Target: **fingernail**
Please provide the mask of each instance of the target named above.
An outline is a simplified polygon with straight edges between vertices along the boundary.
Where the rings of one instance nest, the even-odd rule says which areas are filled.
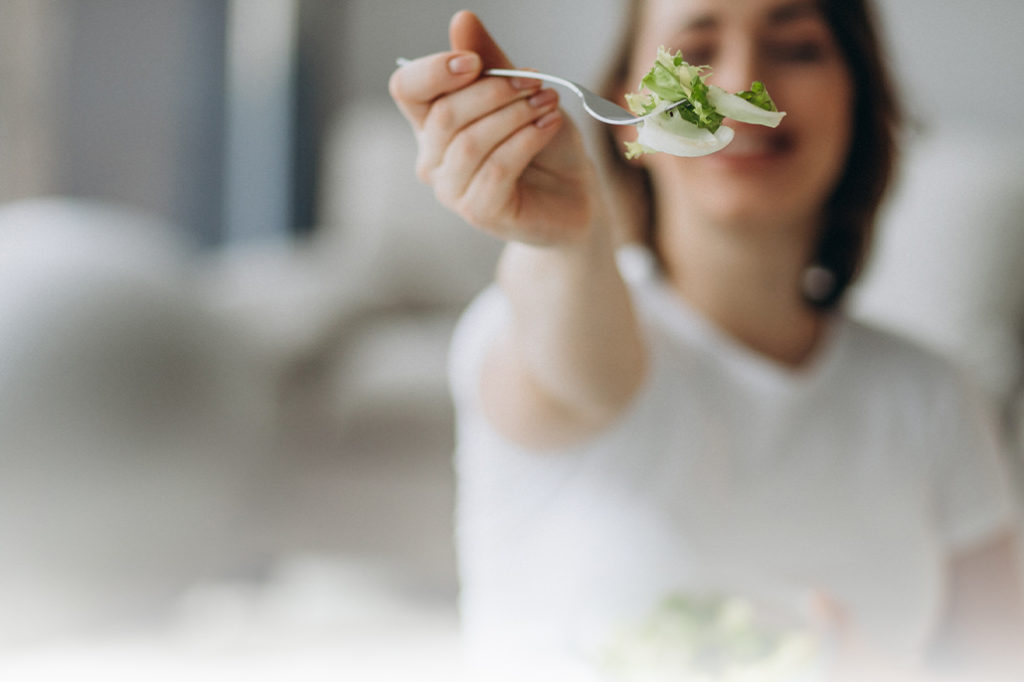
[[[448,66],[450,73],[458,75],[472,72],[480,68],[480,59],[478,55],[470,53],[456,56],[448,61]]]
[[[557,100],[557,92],[547,89],[539,92],[531,97],[527,100],[530,105],[535,108],[541,108],[547,105],[551,104]]]
[[[534,124],[538,128],[545,128],[550,126],[557,122],[560,118],[560,112],[556,110],[546,114],[538,119]]]
[[[510,85],[517,90],[528,90],[537,87],[538,80],[519,77],[515,77],[510,79],[509,78]]]

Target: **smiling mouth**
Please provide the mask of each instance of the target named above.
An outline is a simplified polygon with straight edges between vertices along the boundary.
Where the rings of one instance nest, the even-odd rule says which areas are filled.
[[[757,134],[746,131],[737,130],[735,137],[730,144],[716,154],[724,159],[754,159],[774,157],[788,152],[793,147],[793,142],[790,136],[782,134]]]

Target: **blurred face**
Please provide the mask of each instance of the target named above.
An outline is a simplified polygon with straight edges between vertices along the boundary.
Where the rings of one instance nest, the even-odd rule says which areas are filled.
[[[831,31],[814,0],[647,0],[632,61],[630,88],[635,86],[651,66],[659,44],[681,52],[688,63],[710,65],[713,70],[708,80],[732,92],[749,89],[752,80],[762,80],[779,108],[788,114],[776,129],[726,121],[737,132],[733,142],[720,153],[689,160],[660,153],[641,157],[650,170],[664,211],[681,211],[717,222],[742,224],[793,223],[818,225],[824,204],[840,178],[850,144],[853,89],[851,77]]]

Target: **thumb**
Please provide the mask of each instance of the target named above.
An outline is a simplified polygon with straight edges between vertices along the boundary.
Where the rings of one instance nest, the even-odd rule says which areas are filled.
[[[804,596],[803,607],[804,616],[811,629],[834,656],[846,657],[853,655],[859,655],[862,644],[845,607],[828,593],[820,590],[812,590]]]
[[[851,635],[851,627],[849,615],[844,607],[829,594],[821,590],[811,590],[804,597],[803,609],[805,617],[816,630],[845,639]]]
[[[485,68],[512,68],[512,64],[488,32],[479,18],[467,9],[454,14],[449,27],[449,37],[452,51],[471,51],[477,53],[482,59]]]
[[[827,656],[831,659],[828,680],[832,682],[909,682],[918,678],[909,663],[884,654],[858,630],[847,608],[830,594],[820,590],[812,590],[805,598],[805,613],[818,633],[819,637],[823,637]]]

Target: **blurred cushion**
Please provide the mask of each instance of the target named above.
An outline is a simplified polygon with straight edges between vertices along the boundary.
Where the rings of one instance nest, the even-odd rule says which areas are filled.
[[[270,388],[247,363],[244,337],[235,337],[205,310],[191,284],[187,255],[168,226],[137,212],[95,203],[55,199],[19,203],[0,208],[0,375],[0,491],[4,512],[0,519],[0,645],[144,616],[196,576],[218,571],[234,560],[227,551],[245,552],[235,527],[254,472],[260,468],[272,421]]]
[[[1019,156],[1022,140],[1010,141],[988,137],[978,131],[942,131],[915,138],[909,146],[896,189],[883,213],[874,256],[852,299],[855,313],[909,335],[945,353],[971,370],[996,400],[1007,405],[1020,392],[1024,362],[1024,221],[1024,161]]]
[[[357,283],[365,306],[462,306],[493,277],[493,269],[502,243],[470,227],[436,201],[430,188],[420,183],[415,176],[416,143],[411,129],[392,103],[360,102],[341,110],[326,145],[321,193],[324,199],[320,212],[321,247],[338,254],[347,268],[353,270],[350,280]]]

